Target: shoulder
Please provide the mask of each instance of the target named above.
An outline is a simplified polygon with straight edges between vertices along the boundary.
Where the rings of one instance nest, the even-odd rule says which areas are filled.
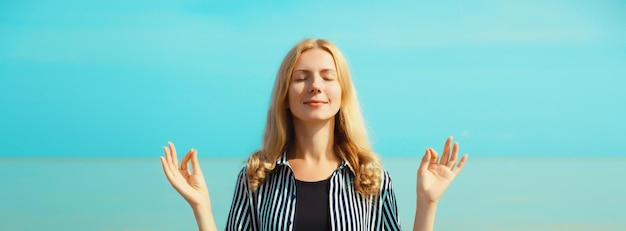
[[[384,169],[381,169],[381,184],[380,182],[381,187],[381,191],[387,191],[392,189],[392,178],[388,171]]]
[[[238,178],[245,177],[247,177],[247,166],[244,165],[240,170],[238,174]]]
[[[381,169],[381,176],[382,180],[389,180],[389,181],[391,180],[391,176],[389,172],[387,170],[383,169]]]
[[[247,174],[247,170],[248,170],[247,166],[243,166],[239,172],[238,172],[237,176],[237,180],[238,184],[243,184],[247,186],[248,184],[249,186],[249,178]]]

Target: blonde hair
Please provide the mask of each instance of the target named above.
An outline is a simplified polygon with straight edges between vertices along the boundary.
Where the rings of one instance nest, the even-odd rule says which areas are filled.
[[[340,110],[335,116],[334,141],[334,150],[338,158],[345,160],[355,176],[354,186],[361,195],[366,196],[378,193],[380,187],[382,168],[377,154],[373,152],[370,146],[357,97],[356,91],[353,85],[346,60],[337,47],[325,39],[303,39],[291,49],[283,60],[277,74],[273,89],[270,107],[268,111],[266,125],[263,138],[262,148],[251,155],[247,163],[247,174],[250,184],[250,189],[254,191],[265,181],[266,173],[274,169],[277,159],[293,144],[294,132],[292,117],[291,113],[287,110],[288,104],[287,97],[294,67],[302,53],[311,49],[321,49],[330,53],[334,57],[339,83],[342,90],[342,96]]]

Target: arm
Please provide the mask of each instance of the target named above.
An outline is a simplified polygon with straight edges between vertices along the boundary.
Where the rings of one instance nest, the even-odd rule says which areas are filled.
[[[227,231],[242,230],[257,230],[257,225],[254,221],[252,214],[253,210],[251,206],[251,198],[248,179],[246,175],[246,168],[244,167],[240,172],[238,176],[237,182],[234,193],[231,206],[228,217],[225,230]]]
[[[169,182],[174,188],[191,206],[200,231],[217,231],[211,209],[211,204],[208,191],[197,157],[197,150],[191,149],[183,159],[179,169],[176,150],[172,142],[168,142],[169,148],[164,146],[165,157],[160,157],[164,172]],[[193,172],[189,171],[188,166],[190,159],[193,168]]]
[[[208,206],[200,206],[193,208],[194,216],[196,220],[198,228],[199,231],[217,231],[217,229],[213,216],[210,205]]]
[[[394,191],[393,190],[391,179],[387,171],[383,171],[383,175],[381,184],[382,216],[382,220],[383,230],[393,230],[397,231],[402,230],[400,224],[397,208],[397,203]]]
[[[416,211],[414,221],[414,226],[413,231],[429,231],[433,230],[434,226],[435,216],[437,207],[437,203],[433,203],[421,202],[418,199],[416,207]]]
[[[438,160],[438,154],[434,149],[430,148],[427,149],[419,167],[417,175],[417,197],[416,210],[414,224],[414,231],[432,231],[434,227],[435,216],[438,202],[441,197],[447,188],[462,169],[468,157],[467,154],[463,155],[458,164],[456,163],[458,155],[458,143],[455,142],[452,148],[452,153],[450,153],[450,145],[452,142],[452,137],[449,137],[446,141],[444,146],[443,153],[440,160]]]

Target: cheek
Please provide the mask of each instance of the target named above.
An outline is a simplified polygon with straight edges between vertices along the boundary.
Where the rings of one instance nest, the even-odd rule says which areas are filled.
[[[327,90],[328,97],[335,100],[337,102],[339,102],[341,100],[342,96],[342,89],[339,83],[335,83],[335,84],[330,85],[328,89]]]
[[[299,101],[298,93],[299,91],[299,89],[296,85],[295,87],[292,83],[289,88],[287,94],[287,103],[289,107],[293,106],[293,104]]]

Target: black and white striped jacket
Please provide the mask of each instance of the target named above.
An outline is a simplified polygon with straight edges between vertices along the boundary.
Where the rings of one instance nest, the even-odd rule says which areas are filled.
[[[245,166],[239,174],[226,226],[226,231],[237,230],[245,230],[264,231],[293,230],[296,204],[296,192],[294,175],[285,156],[284,155],[278,159],[275,169],[268,173],[264,183],[260,185],[257,191],[252,192],[249,188],[249,183],[246,173]],[[383,170],[380,193],[366,198],[360,195],[356,190],[353,183],[355,177],[345,161],[343,161],[340,167],[333,172],[330,179],[330,190],[329,194],[331,230],[337,231],[350,230],[401,230],[397,209],[397,204],[390,177],[387,171]]]

